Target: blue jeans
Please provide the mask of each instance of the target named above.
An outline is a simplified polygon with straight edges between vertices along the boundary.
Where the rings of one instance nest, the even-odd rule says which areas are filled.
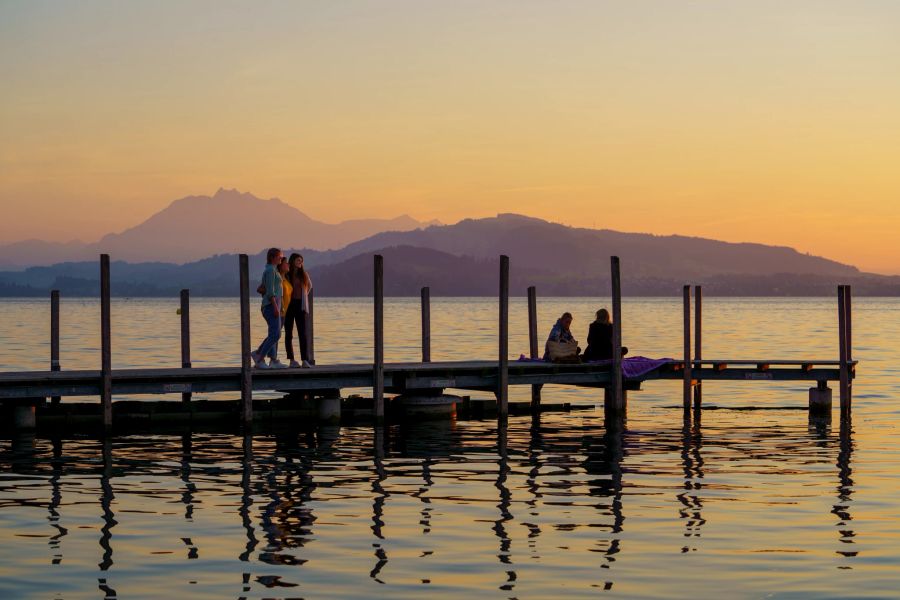
[[[273,360],[277,358],[277,348],[278,342],[281,336],[281,330],[282,326],[281,315],[277,312],[271,303],[262,308],[262,314],[267,323],[268,329],[267,336],[259,346],[256,353],[261,357],[269,356]]]

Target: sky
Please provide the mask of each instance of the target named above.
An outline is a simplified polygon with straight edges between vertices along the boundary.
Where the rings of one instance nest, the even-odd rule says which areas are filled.
[[[320,221],[407,215],[446,222],[512,211],[579,226],[785,245],[882,273],[900,274],[900,3],[892,1],[657,1],[354,0],[225,2],[0,0],[0,244],[31,238],[90,241],[139,223],[177,198],[229,188],[281,199]]]

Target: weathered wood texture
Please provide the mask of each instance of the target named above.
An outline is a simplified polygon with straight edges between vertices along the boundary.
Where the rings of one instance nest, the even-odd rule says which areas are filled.
[[[538,338],[537,299],[535,286],[530,286],[527,290],[528,308],[529,355],[531,359],[536,359],[540,358],[539,351]],[[532,385],[531,409],[536,415],[540,406],[542,385]]]
[[[620,262],[618,255],[610,257],[611,281],[612,311],[613,328],[612,337],[613,366],[612,371],[612,385],[610,397],[611,405],[606,406],[607,411],[621,413],[625,411],[625,402],[622,384],[622,350],[621,295]]]
[[[684,346],[683,350],[684,356],[683,388],[683,406],[686,417],[690,415],[692,386],[693,378],[691,356],[691,287],[686,284],[683,288],[684,337]]]
[[[694,301],[695,305],[694,316],[694,357],[695,361],[702,358],[702,287],[698,285],[694,287]],[[693,389],[693,407],[695,411],[701,410],[702,404],[702,383],[698,380]]]
[[[421,340],[422,362],[427,363],[431,361],[431,330],[430,307],[430,287],[423,287],[421,290]]]
[[[50,336],[51,340],[50,349],[50,371],[58,371],[61,369],[60,360],[60,296],[58,290],[52,290],[50,298],[51,302],[51,311]],[[59,396],[51,396],[51,402],[57,404],[61,401]]]

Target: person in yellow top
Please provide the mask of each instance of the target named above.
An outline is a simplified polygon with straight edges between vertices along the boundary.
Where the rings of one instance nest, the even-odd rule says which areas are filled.
[[[282,322],[284,322],[288,309],[293,291],[293,287],[287,274],[289,270],[289,264],[287,258],[283,257],[278,267],[278,271],[282,278],[282,285],[283,293],[282,297],[281,316]]]

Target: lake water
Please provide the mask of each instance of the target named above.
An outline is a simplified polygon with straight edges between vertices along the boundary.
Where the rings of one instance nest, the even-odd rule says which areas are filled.
[[[808,385],[765,382],[707,383],[704,388],[705,411],[701,426],[685,427],[681,417],[681,382],[650,382],[630,396],[626,427],[606,430],[602,409],[511,418],[503,430],[493,420],[403,424],[375,433],[372,427],[325,427],[248,436],[228,432],[121,436],[105,440],[73,435],[57,438],[27,436],[0,440],[0,598],[539,598],[580,597],[900,598],[900,372],[900,299],[854,299],[854,358],[861,360],[855,385],[852,426],[842,428],[836,416],[831,424],[811,422],[805,410]],[[835,299],[704,299],[704,356],[712,358],[838,358]],[[113,300],[113,368],[180,365],[177,300]],[[495,299],[432,299],[432,359],[493,358],[496,354]],[[371,303],[365,300],[319,299],[316,306],[317,362],[371,362]],[[49,357],[47,301],[0,300],[0,371],[47,368]],[[633,353],[657,358],[682,354],[680,299],[624,299],[623,338]],[[191,309],[194,366],[238,364],[238,303],[220,299],[194,299]],[[94,300],[62,299],[62,368],[99,368],[99,304]],[[416,360],[419,350],[419,299],[388,299],[385,310],[387,361]],[[538,309],[542,336],[564,309],[575,314],[574,332],[581,341],[599,300],[542,298]],[[510,356],[527,352],[526,302],[511,300]],[[602,405],[602,392],[547,386],[544,401]],[[253,312],[254,339],[262,336],[262,320]],[[512,400],[526,400],[530,391],[512,387]],[[731,410],[751,406],[770,410]]]

